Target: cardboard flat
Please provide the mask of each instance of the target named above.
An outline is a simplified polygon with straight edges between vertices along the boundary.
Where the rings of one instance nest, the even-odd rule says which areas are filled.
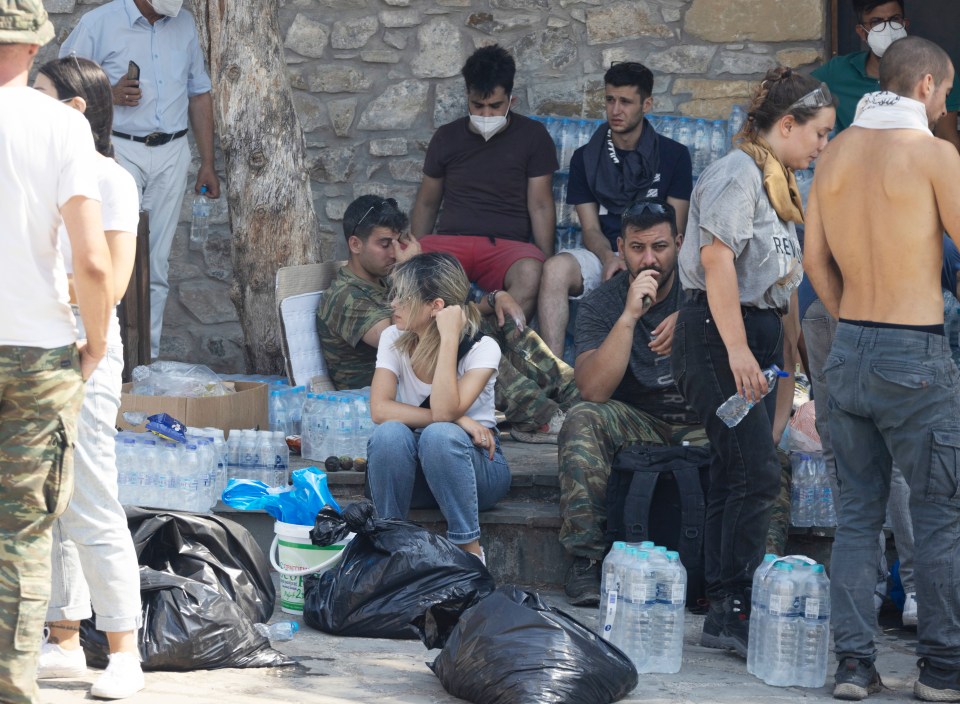
[[[214,427],[226,430],[235,429],[269,429],[268,404],[268,384],[254,382],[235,382],[236,393],[216,397],[198,398],[135,395],[130,392],[133,384],[127,383],[122,386],[121,404],[117,418],[117,427],[141,433],[145,427],[133,427],[123,419],[123,413],[130,411],[139,411],[147,414],[166,413],[190,427]]]

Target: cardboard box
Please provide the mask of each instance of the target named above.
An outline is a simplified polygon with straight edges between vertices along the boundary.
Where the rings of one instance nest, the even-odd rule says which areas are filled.
[[[268,404],[268,384],[252,382],[235,382],[236,393],[216,397],[196,398],[134,395],[130,392],[132,384],[123,384],[121,402],[116,425],[123,430],[144,431],[144,426],[133,427],[123,419],[123,412],[138,411],[151,415],[164,412],[191,427],[215,427],[223,429],[269,429]]]

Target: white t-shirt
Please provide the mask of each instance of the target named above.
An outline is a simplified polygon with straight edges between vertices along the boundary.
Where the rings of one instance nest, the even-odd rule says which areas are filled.
[[[492,337],[483,336],[459,362],[457,366],[457,378],[459,379],[468,371],[475,369],[490,369],[495,370],[478,397],[464,414],[490,429],[495,427],[494,387],[501,355],[500,347]],[[395,325],[391,325],[381,334],[378,349],[376,367],[388,369],[396,375],[398,380],[397,401],[418,407],[431,392],[432,385],[421,381],[412,370],[410,358],[395,348],[395,343],[402,333]]]
[[[0,87],[0,241],[3,247],[0,266],[0,344],[52,349],[75,342],[75,328],[70,306],[63,258],[58,247],[57,229],[62,221],[60,208],[76,195],[99,200],[95,149],[89,125],[81,113],[29,87]]]
[[[96,161],[97,176],[101,198],[102,219],[104,232],[113,231],[129,232],[136,236],[139,224],[139,192],[133,176],[115,160],[100,156]],[[60,247],[67,273],[72,274],[73,270],[71,245],[65,226],[61,223],[58,232]]]

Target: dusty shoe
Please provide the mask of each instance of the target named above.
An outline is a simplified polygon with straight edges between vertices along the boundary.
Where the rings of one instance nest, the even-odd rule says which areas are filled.
[[[514,428],[510,432],[512,438],[519,442],[538,444],[557,444],[558,435],[565,419],[565,411],[559,410],[554,413],[549,422],[532,431],[526,431]]]
[[[725,649],[721,638],[723,626],[723,600],[711,600],[708,611],[705,618],[700,640],[700,645],[704,647],[719,649]]]
[[[720,643],[722,647],[732,650],[742,657],[747,659],[748,649],[750,606],[749,599],[743,594],[735,594],[726,597],[722,605],[723,612],[722,617],[722,630],[720,634]]]
[[[601,578],[601,565],[600,561],[584,557],[577,557],[568,570],[564,590],[569,603],[576,606],[595,606],[599,605]]]
[[[924,658],[917,661],[920,669],[920,675],[914,686],[914,696],[922,701],[943,702],[960,702],[960,671],[953,669],[946,669],[933,666]]]
[[[917,612],[917,605],[914,592],[910,592],[906,594],[903,611],[902,612],[902,622],[903,626],[917,626],[918,621]]]
[[[60,645],[44,642],[42,645],[38,661],[37,674],[38,679],[83,677],[88,673],[83,648],[69,650],[63,649]]]
[[[129,697],[145,687],[144,678],[138,655],[134,653],[121,652],[110,654],[107,668],[90,689],[90,693],[95,697],[107,699],[120,699]]]
[[[836,672],[833,698],[842,700],[857,701],[865,699],[871,694],[880,692],[882,685],[879,675],[873,663],[857,658],[847,657],[841,661]]]

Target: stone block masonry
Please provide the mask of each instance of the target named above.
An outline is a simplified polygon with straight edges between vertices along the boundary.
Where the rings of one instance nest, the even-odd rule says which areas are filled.
[[[340,219],[347,204],[359,194],[372,193],[395,197],[404,209],[412,205],[426,146],[436,126],[465,114],[466,103],[460,68],[474,48],[496,42],[508,48],[517,59],[516,110],[521,113],[603,118],[602,75],[612,61],[639,60],[655,72],[655,111],[709,118],[725,117],[733,104],[745,102],[753,83],[778,62],[809,70],[825,55],[826,13],[824,0],[446,0],[262,0],[279,3],[280,31],[297,111],[308,143],[315,208],[321,224],[322,252],[325,259],[346,257]],[[165,316],[161,353],[164,358],[202,362],[226,372],[242,372],[241,331],[228,294],[232,278],[230,230],[226,212],[215,215],[208,242],[200,249],[189,248],[189,196],[184,206],[171,258],[171,292]],[[57,31],[57,40],[41,50],[38,64],[55,57],[60,43],[83,15],[102,0],[45,0]]]

